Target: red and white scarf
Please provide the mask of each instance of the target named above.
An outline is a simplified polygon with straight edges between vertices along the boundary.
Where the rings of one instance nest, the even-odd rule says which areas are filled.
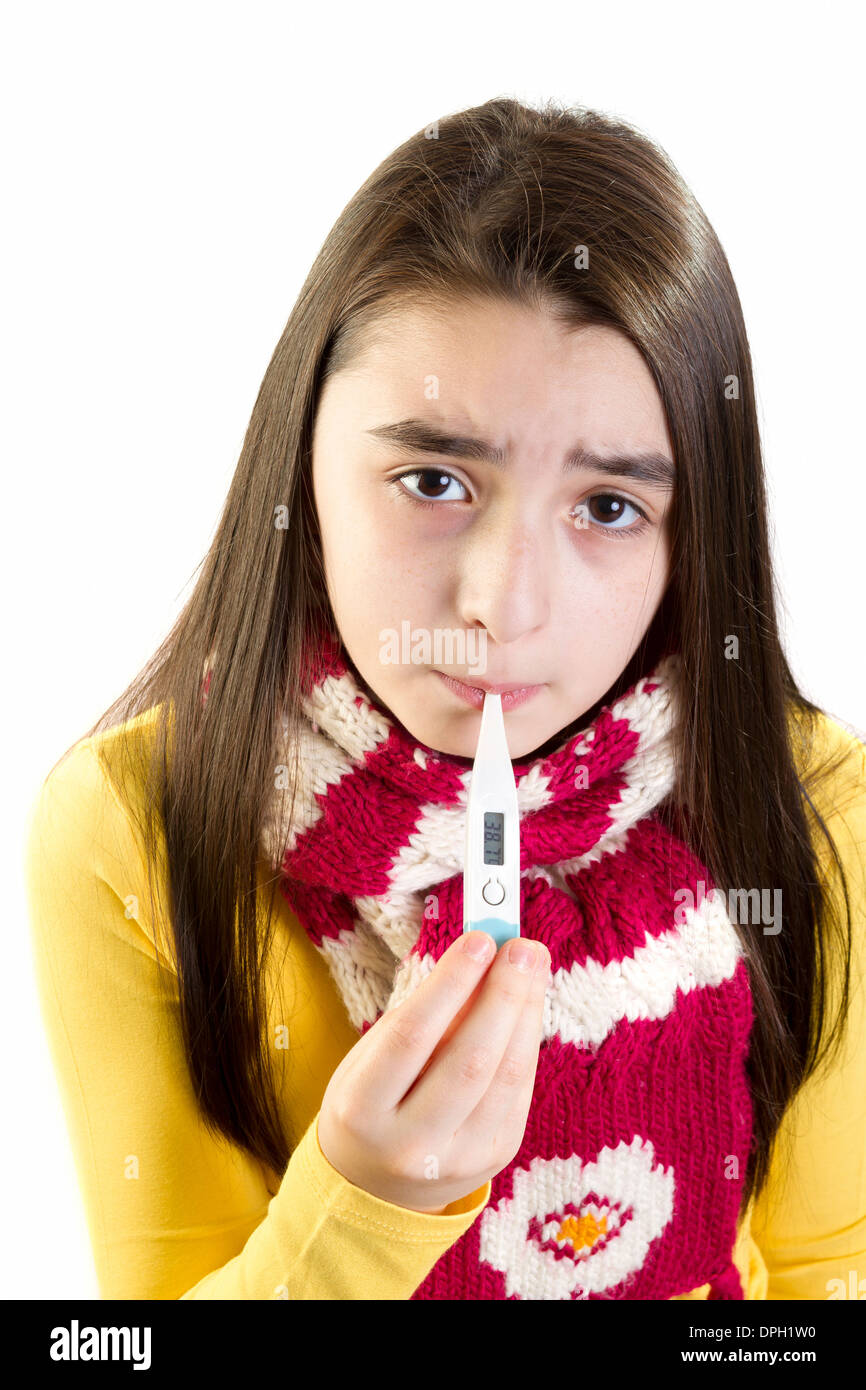
[[[742,1299],[745,1293],[733,1258],[739,1205],[752,1136],[752,1112],[746,1066],[753,1003],[741,943],[707,869],[657,814],[674,785],[680,707],[679,656],[671,655],[547,757],[514,761],[521,834],[521,935],[544,941],[552,960],[533,1096],[520,1151],[492,1180],[491,1199],[469,1229],[444,1253],[412,1296],[416,1299],[667,1299],[710,1284],[710,1299]],[[289,905],[327,964],[351,1021],[360,1035],[413,991],[461,932],[464,827],[472,765],[419,744],[354,678],[343,647],[319,636],[301,693],[305,718],[300,750],[300,781],[292,824],[284,824],[277,802],[264,830],[264,845]],[[275,762],[292,767],[284,727]]]

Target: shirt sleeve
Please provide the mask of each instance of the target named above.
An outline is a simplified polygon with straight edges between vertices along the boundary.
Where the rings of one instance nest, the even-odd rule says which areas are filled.
[[[846,747],[845,763],[825,789],[809,791],[835,841],[847,878],[852,923],[851,998],[849,1017],[842,1048],[803,1085],[785,1115],[774,1150],[768,1183],[755,1204],[751,1230],[768,1270],[767,1299],[775,1300],[863,1299],[866,1295],[866,979],[866,755],[860,742],[833,724],[827,726],[829,752]],[[844,922],[844,898],[838,872],[822,833],[817,829],[816,839],[823,870]],[[835,936],[826,943],[833,981],[830,1018],[835,1018],[839,1000],[838,940]]]
[[[86,738],[50,773],[31,806],[26,835],[25,868],[36,985],[83,1201],[101,1296],[107,1299],[408,1299],[448,1247],[469,1227],[490,1199],[490,1182],[434,1216],[390,1204],[353,1185],[332,1167],[317,1142],[317,1117],[306,1127],[278,1184],[248,1152],[207,1130],[197,1104],[182,1045],[176,973],[157,972],[161,937],[147,925],[146,869],[138,838],[90,740]]]

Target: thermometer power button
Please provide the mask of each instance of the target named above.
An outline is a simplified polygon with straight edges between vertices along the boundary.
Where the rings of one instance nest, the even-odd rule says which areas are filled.
[[[484,885],[481,891],[481,894],[485,902],[491,906],[500,906],[506,897],[506,889],[498,879],[490,879]]]

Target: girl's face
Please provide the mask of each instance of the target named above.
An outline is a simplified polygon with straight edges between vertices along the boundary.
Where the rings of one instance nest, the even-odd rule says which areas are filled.
[[[641,354],[619,330],[595,326],[568,333],[543,313],[487,300],[456,306],[446,322],[421,310],[408,310],[373,333],[362,360],[328,380],[319,402],[313,438],[313,481],[330,602],[346,651],[371,692],[420,742],[442,753],[474,758],[482,712],[458,697],[437,672],[465,681],[540,686],[532,698],[504,714],[510,754],[515,760],[530,755],[594,705],[617,680],[650,625],[669,579],[669,530],[674,489],[657,458],[648,478],[631,475],[622,455],[661,456],[673,476],[672,451],[661,399]],[[564,461],[578,449],[598,457],[564,471]],[[488,462],[484,445],[501,452],[505,462]],[[599,465],[619,456],[611,470]]]

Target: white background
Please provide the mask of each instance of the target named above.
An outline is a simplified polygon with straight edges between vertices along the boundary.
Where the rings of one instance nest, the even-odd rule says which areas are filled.
[[[636,124],[667,151],[705,209],[729,258],[744,308],[757,379],[785,633],[791,666],[807,695],[843,721],[866,729],[861,607],[864,571],[863,314],[861,43],[854,4],[679,4],[389,5],[40,3],[3,7],[0,61],[3,143],[2,350],[6,632],[5,850],[9,857],[4,1004],[4,1244],[0,1297],[99,1297],[66,1131],[33,987],[21,864],[24,818],[45,771],[122,690],[172,625],[212,538],[263,373],[313,258],[333,221],[362,181],[396,145],[437,117],[500,96],[591,105]]]

